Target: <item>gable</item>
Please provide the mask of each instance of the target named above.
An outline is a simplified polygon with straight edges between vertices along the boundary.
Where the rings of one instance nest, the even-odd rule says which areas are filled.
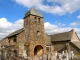
[[[76,33],[76,32],[73,31],[72,38],[71,36],[71,41],[79,41],[79,39]]]
[[[51,41],[51,40],[49,35],[45,35],[46,44],[47,46],[52,44]]]
[[[73,28],[71,31],[60,33],[52,35],[49,35],[51,40],[51,42],[55,42],[62,41],[79,41],[79,39],[75,31],[74,30]]]
[[[72,41],[74,42],[70,42],[72,43],[78,48],[80,49],[80,41]]]

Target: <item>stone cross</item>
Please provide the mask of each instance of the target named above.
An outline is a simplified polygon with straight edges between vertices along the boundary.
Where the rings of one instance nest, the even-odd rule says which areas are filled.
[[[71,51],[71,59],[73,59],[74,55],[73,51]]]

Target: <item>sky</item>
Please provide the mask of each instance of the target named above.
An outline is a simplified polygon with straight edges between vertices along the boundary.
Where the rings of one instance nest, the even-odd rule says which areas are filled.
[[[5,37],[12,32],[17,30],[23,28],[23,22],[24,18],[23,20],[25,14],[29,9],[33,7],[40,11],[43,15],[44,17],[44,25],[45,33],[48,34],[53,34],[60,33],[72,30],[73,28],[79,37],[80,39],[80,0],[0,0],[0,40]]]

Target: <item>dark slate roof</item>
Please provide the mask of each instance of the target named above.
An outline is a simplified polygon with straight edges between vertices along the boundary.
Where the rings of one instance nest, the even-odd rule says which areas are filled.
[[[72,43],[77,47],[80,49],[80,41],[72,41],[74,42],[70,42]]]
[[[49,35],[51,39],[51,42],[63,41],[67,41],[71,40],[72,34],[73,34],[73,30],[70,31],[62,33],[55,34],[53,35]]]
[[[43,17],[42,13],[35,9],[36,8],[31,8],[27,13],[26,11],[25,17],[31,14],[33,15],[37,15],[38,16]]]
[[[1,42],[7,38],[18,34],[22,32],[24,29],[23,28],[18,30],[13,32],[1,40],[0,41]]]
[[[1,43],[4,39],[5,40],[6,37],[1,40],[0,41]]]
[[[10,37],[18,34],[22,32],[23,31],[23,27],[22,29],[20,29],[16,31],[13,32],[6,37]]]

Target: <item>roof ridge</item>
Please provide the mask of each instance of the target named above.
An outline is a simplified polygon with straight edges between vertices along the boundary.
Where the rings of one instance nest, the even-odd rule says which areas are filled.
[[[51,40],[52,42],[61,41],[70,41],[71,40],[72,32],[68,31],[66,32],[59,33],[51,35],[50,34]]]
[[[5,37],[9,37],[19,33],[24,30],[23,29],[22,27],[21,29],[19,29],[11,33],[7,36]],[[18,31],[19,31],[19,32],[18,33]]]
[[[49,36],[54,35],[66,33],[71,32],[69,31],[65,31],[67,32],[62,32],[54,34],[49,35]]]
[[[23,31],[24,28],[20,28],[22,29],[19,29],[9,34],[5,37],[0,40],[0,42],[4,40],[6,39],[4,38],[7,38],[11,36],[15,35]],[[18,31],[19,31],[19,32],[18,33]],[[15,32],[16,32],[16,33],[15,34]]]

